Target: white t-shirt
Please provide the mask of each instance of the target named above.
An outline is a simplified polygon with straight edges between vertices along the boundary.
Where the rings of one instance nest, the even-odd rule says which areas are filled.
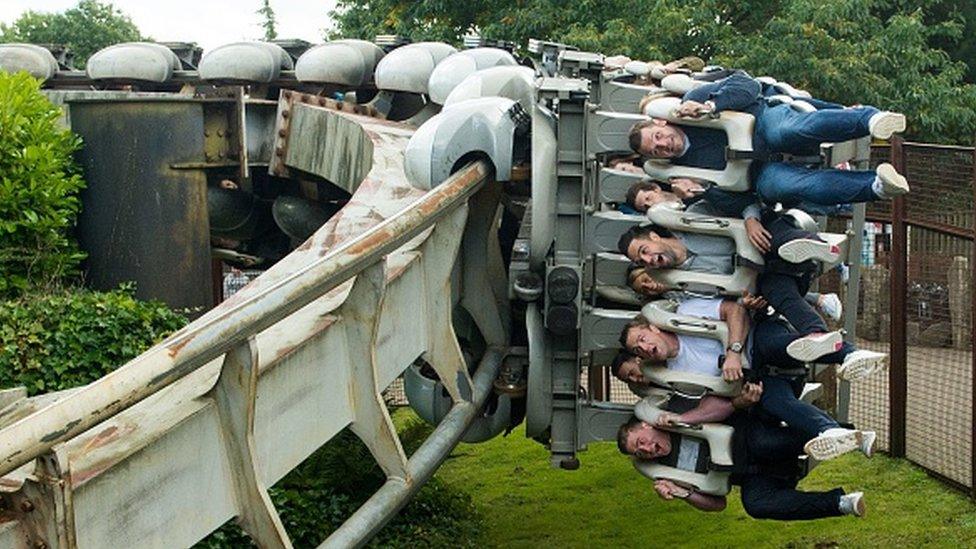
[[[714,339],[676,334],[679,342],[678,354],[674,358],[667,360],[667,367],[672,370],[716,377],[721,376],[720,357],[725,353],[721,342]],[[716,320],[720,319],[721,298],[692,298],[681,302],[677,309],[678,314]]]

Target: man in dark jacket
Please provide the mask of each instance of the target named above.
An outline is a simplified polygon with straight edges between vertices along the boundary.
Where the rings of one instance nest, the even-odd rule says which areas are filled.
[[[882,111],[870,106],[825,109],[802,113],[787,105],[768,105],[762,84],[744,74],[734,74],[722,81],[697,88],[686,93],[679,109],[680,116],[699,117],[731,110],[752,114],[756,118],[752,149],[758,153],[787,153],[806,156],[818,154],[820,145],[826,142],[841,142],[867,136],[884,139],[906,128],[903,114]],[[829,207],[835,205],[888,199],[909,192],[907,181],[889,163],[881,164],[875,171],[856,171],[832,169],[814,169],[792,163],[755,161],[750,172],[752,182],[761,199],[769,205],[779,202],[788,207],[804,204]],[[728,138],[723,130],[677,125],[661,119],[652,119],[635,124],[629,136],[631,148],[638,153],[652,158],[669,159],[673,164],[708,169],[725,169]]]

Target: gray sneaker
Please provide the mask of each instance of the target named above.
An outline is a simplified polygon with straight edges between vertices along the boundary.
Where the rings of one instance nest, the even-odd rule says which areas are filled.
[[[864,517],[866,512],[863,492],[854,492],[840,496],[839,510],[842,514],[849,515],[853,515],[857,517]]]

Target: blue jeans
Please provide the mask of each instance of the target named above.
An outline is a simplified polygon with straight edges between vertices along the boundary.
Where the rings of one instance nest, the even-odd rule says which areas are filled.
[[[764,163],[754,174],[754,184],[759,195],[766,204],[772,205],[778,202],[787,207],[798,207],[812,213],[835,213],[838,205],[873,201],[879,198],[872,189],[876,176],[874,171],[860,171],[829,169],[812,169],[800,165],[778,162]]]
[[[800,112],[787,105],[778,105],[764,109],[756,122],[756,134],[766,145],[769,151],[798,154],[802,155],[819,153],[819,148],[822,143],[847,141],[869,135],[869,119],[880,111],[873,107],[859,107],[848,109],[827,109],[810,112]]]

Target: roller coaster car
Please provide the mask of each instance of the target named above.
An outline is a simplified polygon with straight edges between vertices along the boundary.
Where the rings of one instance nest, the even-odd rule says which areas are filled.
[[[494,180],[499,181],[510,181],[512,165],[520,161],[520,156],[527,152],[530,118],[518,103],[508,98],[490,97],[470,100],[451,105],[422,125],[411,138],[404,154],[406,175],[411,183],[418,188],[428,190],[438,185],[465,161],[477,156],[486,156],[495,168]]]
[[[294,66],[291,56],[279,45],[268,42],[240,42],[224,45],[209,51],[203,57],[199,66],[199,73],[201,78],[208,81],[238,83],[268,83],[278,78],[283,70],[292,70]]]
[[[450,410],[453,404],[452,400],[431,368],[413,364],[404,371],[404,391],[411,408],[423,419],[431,425],[437,425]],[[512,414],[513,395],[497,392],[491,394],[485,408],[466,431],[462,438],[464,442],[477,443],[486,441],[500,434],[508,428]]]

